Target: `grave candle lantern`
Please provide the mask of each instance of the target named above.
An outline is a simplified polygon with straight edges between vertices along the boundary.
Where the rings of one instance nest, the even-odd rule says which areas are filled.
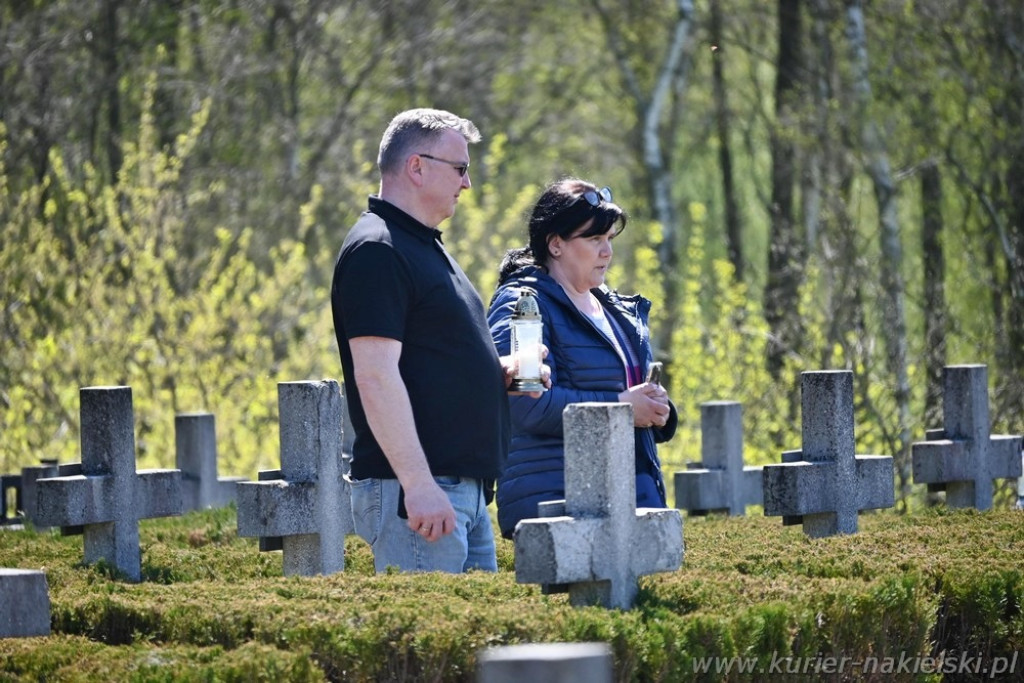
[[[522,287],[519,291],[519,296],[510,320],[511,348],[515,369],[515,375],[510,386],[511,391],[534,392],[546,391],[541,379],[542,349],[542,339],[543,327],[535,291],[528,287]]]

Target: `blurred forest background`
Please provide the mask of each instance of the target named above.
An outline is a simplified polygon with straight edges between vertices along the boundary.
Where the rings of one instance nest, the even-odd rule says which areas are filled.
[[[941,375],[944,364],[986,363],[994,432],[1024,432],[1024,10],[1018,0],[191,0],[5,0],[0,10],[0,472],[15,472],[44,458],[78,461],[78,391],[81,386],[123,384],[133,387],[139,467],[174,467],[174,413],[207,410],[216,414],[221,473],[246,475],[278,465],[276,382],[342,376],[327,303],[333,257],[378,182],[374,163],[380,134],[394,113],[413,106],[445,107],[476,122],[485,140],[473,148],[472,191],[463,194],[455,218],[442,226],[447,244],[488,301],[503,250],[525,242],[525,215],[545,184],[570,173],[610,187],[632,218],[617,247],[610,285],[653,299],[655,344],[681,415],[681,431],[662,451],[667,476],[700,456],[700,402],[729,398],[743,403],[747,463],[779,462],[781,450],[800,448],[799,373],[841,367],[855,372],[858,452],[895,455],[901,505],[923,504],[924,486],[911,487],[909,444],[941,424]]]

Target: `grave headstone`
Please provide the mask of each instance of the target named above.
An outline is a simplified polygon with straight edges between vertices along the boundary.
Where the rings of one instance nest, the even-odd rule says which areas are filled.
[[[477,658],[477,683],[601,683],[611,683],[613,679],[613,659],[610,646],[606,643],[537,643],[494,647],[479,651]]]
[[[49,527],[42,526],[33,518],[37,508],[36,501],[36,483],[38,479],[59,476],[59,467],[57,459],[42,459],[40,465],[23,467],[21,472],[22,486],[23,509],[25,521],[32,524],[37,531],[45,531]]]
[[[50,635],[50,603],[45,575],[43,571],[7,568],[0,568],[0,634],[0,638],[44,636]]]
[[[89,387],[80,389],[81,439],[82,462],[74,467],[79,473],[36,480],[36,511],[32,518],[41,526],[84,527],[84,563],[91,564],[103,559],[133,582],[141,579],[141,556],[138,527],[139,519],[177,515],[181,514],[181,479],[179,470],[135,470],[135,449],[132,395],[130,387]],[[61,474],[68,472],[62,465]]]
[[[744,515],[747,505],[763,504],[762,467],[743,465],[742,405],[734,401],[712,401],[701,404],[702,463],[674,475],[676,508],[687,511],[692,516],[703,515],[713,511],[723,511],[730,515]]]
[[[350,491],[343,476],[342,445],[343,400],[338,383],[333,380],[278,383],[279,407],[281,470],[260,473],[260,481],[238,483],[238,534],[245,537],[280,538],[284,574],[309,576],[344,571],[344,535],[353,532]],[[275,547],[262,545],[262,550]]]
[[[236,484],[247,479],[243,477],[219,477],[218,473],[215,419],[213,414],[205,412],[180,413],[175,417],[176,464],[182,475],[183,511],[199,510],[214,507],[223,507],[236,501]]]
[[[946,490],[946,505],[955,508],[972,507],[982,511],[992,508],[995,479],[1020,477],[1022,473],[1021,435],[990,435],[987,371],[986,365],[957,365],[944,367],[943,415],[944,429],[928,431],[927,441],[912,443],[912,462],[914,483],[926,483],[930,491]]]
[[[804,532],[812,537],[857,533],[859,511],[894,506],[893,457],[876,455],[855,455],[853,392],[853,374],[848,371],[802,372],[802,450],[783,453],[783,463],[763,466],[764,515],[773,516],[782,515],[784,524],[802,523]]]
[[[632,409],[628,404],[582,403],[568,405],[563,413],[566,505],[562,516],[521,520],[514,531],[516,580],[521,583],[568,584],[570,603],[575,606],[596,605],[626,609],[634,604],[639,576],[655,572],[676,570],[681,564],[684,553],[681,513],[673,509],[636,509],[634,443]]]

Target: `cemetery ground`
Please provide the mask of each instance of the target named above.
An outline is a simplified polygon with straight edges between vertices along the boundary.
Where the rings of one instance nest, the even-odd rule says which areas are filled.
[[[1024,512],[1004,508],[985,512],[938,507],[902,516],[891,510],[861,514],[859,533],[816,539],[751,507],[748,517],[686,518],[684,528],[687,555],[679,571],[641,577],[636,607],[628,611],[569,606],[567,594],[544,594],[540,586],[515,583],[513,543],[498,539],[499,573],[455,576],[431,574],[373,576],[370,548],[354,535],[346,538],[346,571],[326,576],[283,576],[281,552],[258,552],[258,539],[238,537],[235,507],[141,521],[142,582],[125,582],[102,564],[82,566],[82,536],[61,536],[58,531],[10,530],[0,531],[0,566],[45,571],[49,588],[52,634],[46,637],[0,639],[0,681],[473,681],[477,652],[489,646],[532,642],[603,641],[612,645],[616,681],[825,680],[1020,680],[1024,661]]]

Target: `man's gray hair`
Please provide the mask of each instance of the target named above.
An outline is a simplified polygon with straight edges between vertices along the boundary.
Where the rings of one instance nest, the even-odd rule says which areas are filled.
[[[377,162],[381,174],[387,174],[397,170],[402,166],[409,155],[426,151],[420,147],[427,146],[439,138],[444,131],[450,129],[457,131],[471,144],[481,141],[481,136],[477,128],[470,120],[459,117],[447,111],[427,108],[418,108],[401,112],[393,118],[382,136]]]

